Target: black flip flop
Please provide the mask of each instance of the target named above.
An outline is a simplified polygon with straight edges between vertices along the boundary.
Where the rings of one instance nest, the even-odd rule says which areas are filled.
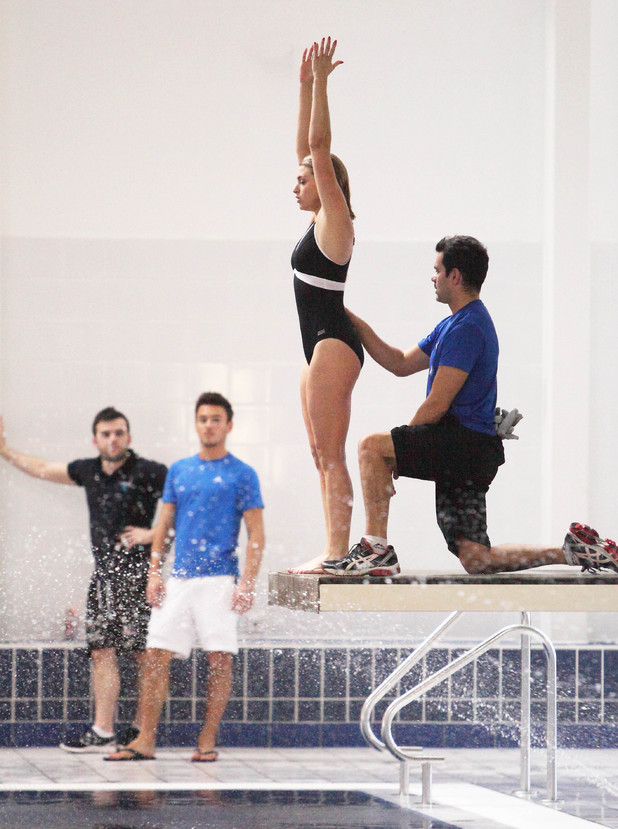
[[[119,758],[110,756],[106,756],[102,759],[106,761],[117,762],[138,761],[153,760],[156,758],[152,755],[146,755],[134,749],[128,747],[120,748],[117,753],[127,752],[131,756]]]

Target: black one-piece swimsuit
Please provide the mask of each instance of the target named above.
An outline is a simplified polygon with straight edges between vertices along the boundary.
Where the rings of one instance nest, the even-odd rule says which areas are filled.
[[[319,248],[315,235],[315,223],[312,223],[296,246],[292,254],[291,261],[294,274],[294,289],[304,351],[307,363],[311,362],[315,345],[323,339],[332,338],[340,340],[347,344],[357,356],[362,367],[364,360],[363,347],[344,309],[343,297],[349,262],[344,265],[338,265],[327,257]]]

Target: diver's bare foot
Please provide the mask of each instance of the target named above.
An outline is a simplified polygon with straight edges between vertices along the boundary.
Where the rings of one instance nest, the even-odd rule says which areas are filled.
[[[293,574],[324,574],[325,572],[322,567],[322,562],[327,559],[327,555],[321,554],[299,566],[298,567],[288,568],[287,572]]]

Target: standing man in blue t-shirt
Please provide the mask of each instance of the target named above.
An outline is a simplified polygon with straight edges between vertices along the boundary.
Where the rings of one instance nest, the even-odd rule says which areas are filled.
[[[105,759],[119,761],[153,759],[155,750],[157,725],[168,691],[170,662],[175,653],[187,659],[196,640],[210,654],[205,719],[192,759],[194,763],[216,761],[215,738],[231,691],[233,655],[237,653],[237,617],[253,605],[256,580],[264,546],[263,506],[258,479],[255,470],[226,451],[226,440],[233,427],[233,412],[230,403],[220,393],[206,392],[196,402],[196,429],[200,443],[198,454],[174,463],[169,469],[162,497],[161,517],[155,528],[146,596],[153,607],[148,630],[145,674],[142,689],[142,727],[137,737],[125,747]],[[175,542],[174,566],[170,577],[164,585],[159,568],[173,534]],[[236,551],[241,520],[245,523],[248,536],[243,572],[240,576]]]
[[[494,418],[497,394],[498,340],[492,320],[479,295],[488,270],[488,255],[484,246],[472,236],[444,237],[436,246],[433,281],[437,301],[448,305],[451,312],[430,334],[406,352],[386,344],[365,321],[349,313],[363,345],[375,361],[397,376],[407,376],[428,369],[427,395],[409,424],[363,438],[359,446],[359,459],[366,514],[366,534],[341,561],[323,561],[322,566],[326,573],[340,575],[392,575],[401,571],[395,551],[386,539],[390,500],[394,492],[392,479],[402,476],[435,481],[437,521],[448,546],[469,573],[488,573],[524,569],[549,564],[569,564],[618,570],[618,547],[612,541],[599,538],[595,531],[584,525],[572,524],[562,547],[515,545],[491,546],[486,526],[486,493],[504,459],[502,440],[497,436]]]

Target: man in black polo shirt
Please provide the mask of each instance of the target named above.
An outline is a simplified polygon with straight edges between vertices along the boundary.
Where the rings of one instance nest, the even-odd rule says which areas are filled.
[[[129,447],[131,438],[128,418],[110,406],[97,414],[93,423],[93,442],[98,451],[98,457],[74,461],[70,463],[52,462],[29,456],[9,448],[5,440],[3,422],[0,416],[0,455],[17,468],[34,477],[57,483],[77,485],[85,488],[89,511],[94,568],[88,592],[86,623],[87,644],[92,660],[92,679],[95,707],[94,723],[81,738],[61,743],[61,747],[70,752],[107,751],[115,741],[114,725],[120,682],[117,660],[117,651],[135,653],[140,675],[150,611],[146,598],[146,587],[153,531],[151,527],[167,471],[165,465],[139,457]],[[133,726],[119,742],[129,742],[139,729],[141,714],[138,704]]]

